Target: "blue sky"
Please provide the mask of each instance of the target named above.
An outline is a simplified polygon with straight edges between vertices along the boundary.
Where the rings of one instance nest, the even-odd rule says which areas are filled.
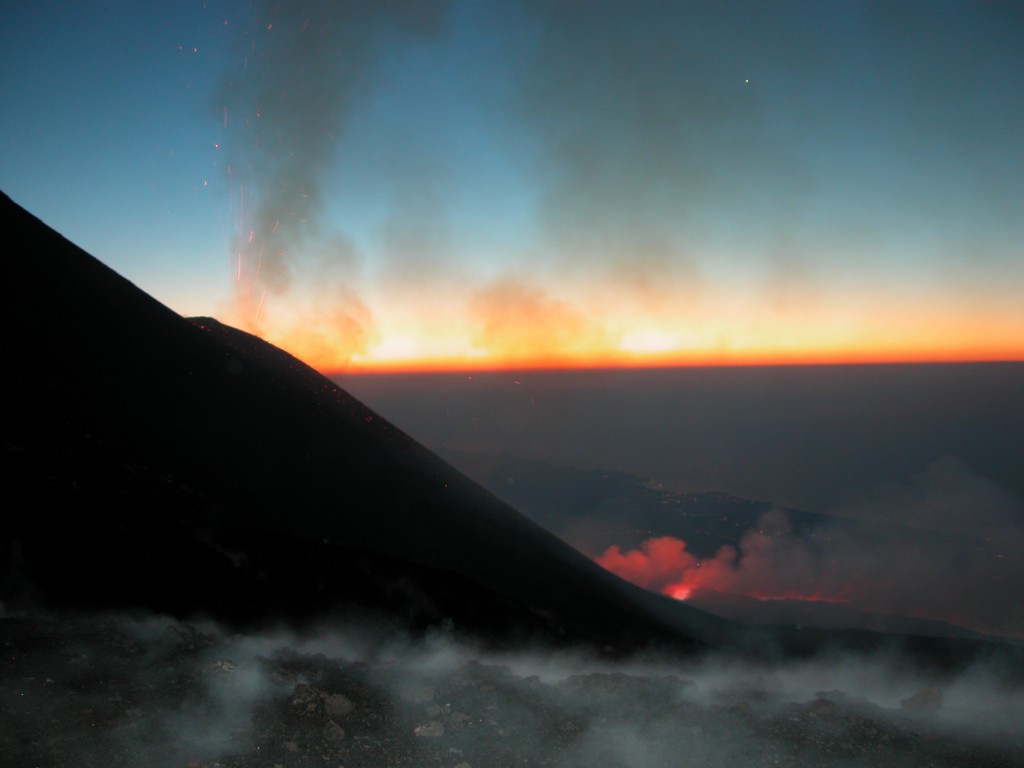
[[[0,34],[0,189],[179,313],[216,315],[259,332],[325,367],[423,362],[494,365],[508,362],[678,361],[1020,357],[1024,354],[1024,142],[1024,12],[1017,3],[755,2],[361,2],[326,4],[306,1],[274,5],[249,2],[38,2],[9,11]]]
[[[225,296],[226,237],[230,224],[215,144],[218,138],[208,100],[223,63],[224,32],[216,14],[196,3],[167,4],[119,2],[41,2],[18,5],[3,24],[0,69],[5,97],[0,113],[0,139],[4,148],[0,165],[0,182],[7,195],[167,304],[186,312],[198,311]]]

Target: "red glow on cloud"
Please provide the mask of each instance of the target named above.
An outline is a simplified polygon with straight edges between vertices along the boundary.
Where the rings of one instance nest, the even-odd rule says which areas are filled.
[[[965,533],[954,536],[911,534],[900,528],[888,529],[869,523],[808,533],[793,532],[783,510],[772,510],[742,536],[736,546],[724,545],[712,556],[701,558],[688,550],[686,542],[672,536],[651,537],[629,551],[612,545],[594,560],[605,569],[638,586],[680,600],[692,600],[705,609],[742,620],[791,615],[799,603],[846,604],[848,609],[813,615],[827,621],[859,621],[858,617],[903,617],[934,621],[1007,637],[1024,638],[1021,612],[1007,609],[1005,598],[1006,583],[1019,583],[1021,561],[999,557],[995,550]],[[1021,534],[1015,525],[1003,525],[995,535],[1019,548]],[[993,525],[999,525],[997,509],[989,512]],[[980,530],[981,516],[975,518]]]
[[[672,594],[673,587],[678,587],[680,591],[684,591],[682,584],[685,574],[700,567],[700,562],[691,554],[686,551],[686,542],[671,536],[646,539],[639,549],[623,553],[618,546],[612,545],[597,560],[598,564],[628,581],[649,590]]]
[[[747,532],[742,538],[738,547],[722,546],[713,557],[700,559],[687,550],[685,541],[671,536],[665,536],[647,539],[636,549],[625,552],[613,545],[595,559],[600,566],[637,585],[684,601],[705,590],[763,600],[793,600],[823,602],[855,602],[867,597],[871,590],[865,585],[859,586],[833,573],[803,545],[799,538],[792,536],[784,513],[777,511],[765,515],[760,526]]]
[[[752,532],[747,534],[739,550],[731,546],[724,546],[711,558],[699,559],[687,550],[684,540],[669,536],[646,539],[639,548],[624,552],[617,546],[611,546],[595,560],[598,564],[631,583],[682,601],[688,600],[706,592],[737,596],[760,601],[792,601],[834,603],[860,603],[867,597],[871,590],[837,583],[826,574],[806,571],[800,565],[787,572],[771,552],[775,545],[768,543],[766,533]]]

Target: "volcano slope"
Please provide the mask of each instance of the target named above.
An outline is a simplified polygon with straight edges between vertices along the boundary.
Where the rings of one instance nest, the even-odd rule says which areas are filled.
[[[3,306],[5,381],[5,482],[11,502],[2,531],[2,598],[8,606],[140,607],[183,617],[205,615],[240,626],[294,623],[357,609],[370,610],[380,621],[418,630],[440,626],[495,641],[585,642],[628,650],[653,641],[696,650],[730,631],[727,623],[680,605],[662,614],[650,609],[651,597],[620,581],[508,507],[301,362],[256,338],[207,318],[188,321],[169,310],[5,198],[1,218],[8,237],[8,300]]]
[[[247,628],[370,614],[376,621],[418,633],[439,628],[489,643],[587,644],[613,653],[653,646],[682,653],[709,649],[808,655],[836,645],[867,649],[900,644],[935,663],[960,664],[993,652],[992,644],[893,638],[881,635],[741,627],[681,603],[640,590],[605,571],[474,483],[312,369],[270,344],[206,318],[189,321],[169,310],[4,197],[0,203],[8,247],[8,301],[2,305],[6,374],[4,479],[11,503],[0,538],[0,599],[13,608],[38,605],[101,608],[142,608],[182,618],[201,616]],[[997,652],[1020,658],[1017,648],[998,646]]]

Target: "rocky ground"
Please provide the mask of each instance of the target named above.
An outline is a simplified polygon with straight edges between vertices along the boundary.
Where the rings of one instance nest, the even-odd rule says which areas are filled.
[[[711,664],[693,678],[668,666],[616,665],[535,656],[495,659],[443,642],[420,647],[381,644],[364,634],[261,638],[236,636],[158,618],[9,616],[0,620],[0,764],[10,767],[165,766],[176,768],[378,767],[499,768],[515,766],[959,766],[1024,766],[1024,731],[1019,692],[996,698],[976,713],[985,728],[967,727],[953,689],[936,686],[906,687],[881,703],[829,684],[812,693],[799,693],[771,673],[715,675]]]

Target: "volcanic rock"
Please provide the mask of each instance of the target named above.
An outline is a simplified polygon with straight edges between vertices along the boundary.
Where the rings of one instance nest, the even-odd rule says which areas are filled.
[[[330,718],[336,718],[343,717],[350,714],[354,708],[354,704],[348,697],[343,694],[330,694],[323,700],[323,704],[325,715]]]

